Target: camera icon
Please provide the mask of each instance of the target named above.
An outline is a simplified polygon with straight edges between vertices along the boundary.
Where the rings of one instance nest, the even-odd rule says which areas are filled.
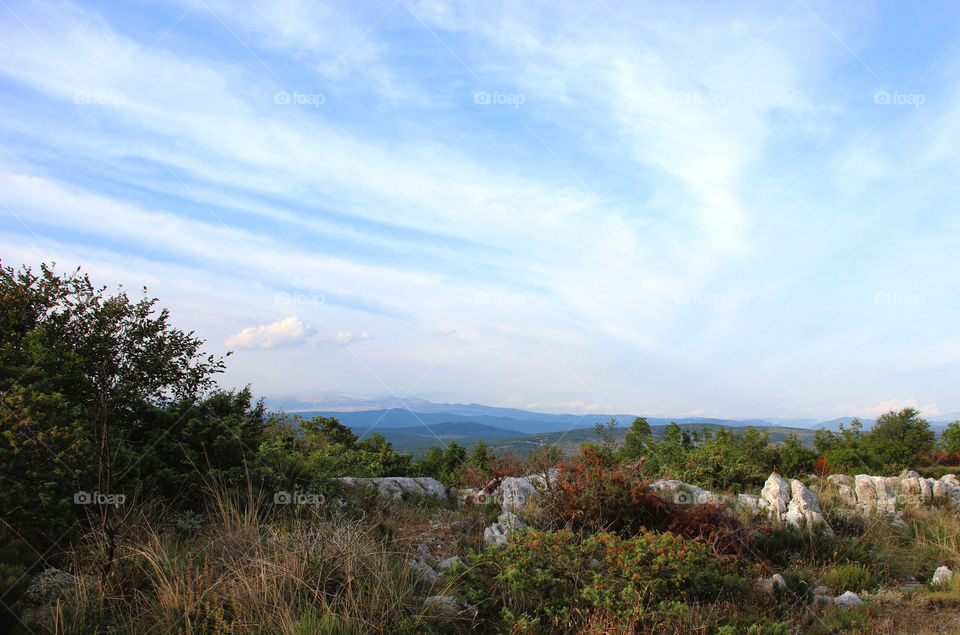
[[[279,491],[274,494],[274,504],[279,505],[287,505],[291,503],[292,499],[290,492],[284,491]]]
[[[476,104],[487,105],[491,103],[491,94],[485,91],[481,91],[474,94],[474,103]]]
[[[874,103],[880,105],[887,105],[891,103],[891,94],[887,91],[879,91],[874,94]]]
[[[83,505],[87,505],[92,503],[92,496],[90,492],[85,491],[81,491],[74,494],[73,499],[74,504]]]
[[[274,103],[280,105],[289,105],[291,102],[291,96],[289,92],[284,91],[280,91],[274,94]]]
[[[874,294],[874,303],[886,305],[887,304],[891,304],[892,300],[892,295],[888,292],[879,292]]]
[[[291,297],[289,293],[283,292],[279,292],[274,295],[274,304],[291,304]]]
[[[695,504],[694,496],[692,494],[685,492],[677,492],[673,498],[674,503],[678,505],[682,505],[687,506]]]

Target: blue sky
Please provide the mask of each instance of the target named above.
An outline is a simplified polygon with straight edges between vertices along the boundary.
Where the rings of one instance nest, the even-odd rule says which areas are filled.
[[[0,7],[0,248],[4,263],[82,265],[97,281],[134,290],[146,283],[182,326],[197,330],[213,352],[236,351],[223,382],[268,395],[319,394],[412,396],[552,411],[821,418],[867,415],[910,404],[931,416],[958,411],[960,283],[956,246],[960,237],[960,9],[952,2],[522,2],[260,2],[38,3],[4,1]]]

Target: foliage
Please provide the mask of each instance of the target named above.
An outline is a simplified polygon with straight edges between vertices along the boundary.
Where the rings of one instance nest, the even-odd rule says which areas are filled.
[[[829,569],[824,578],[824,584],[829,587],[837,594],[841,594],[847,591],[859,592],[873,590],[879,586],[878,579],[867,569],[861,565],[855,564],[845,564]]]
[[[928,422],[920,417],[919,412],[912,408],[906,408],[899,411],[892,411],[880,416],[868,434],[864,436],[862,443],[864,450],[872,457],[874,466],[894,470],[909,467],[931,453],[935,446],[935,436]]]
[[[615,616],[624,621],[641,622],[651,614],[671,610],[672,604],[739,595],[749,584],[753,569],[713,554],[707,545],[697,541],[683,539],[671,533],[642,532],[628,539],[604,531],[582,538],[571,530],[541,531],[528,529],[508,535],[508,544],[475,552],[471,557],[471,566],[462,572],[462,593],[465,600],[478,606],[484,618],[500,622],[502,631],[523,623],[529,630],[549,632],[561,627],[582,623],[594,612]]]

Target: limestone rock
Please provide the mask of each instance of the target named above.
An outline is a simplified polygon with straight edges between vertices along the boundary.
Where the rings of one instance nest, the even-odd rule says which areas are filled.
[[[833,603],[846,611],[862,603],[862,601],[858,595],[850,591],[848,591],[843,594],[834,598]]]
[[[791,499],[791,486],[778,474],[771,474],[765,483],[761,493],[762,506],[767,509],[769,514],[776,520],[781,520],[786,513]]]
[[[851,476],[844,474],[834,474],[827,477],[827,481],[835,485],[844,485],[850,487],[854,486],[854,480]]]
[[[523,523],[516,515],[508,511],[500,515],[492,525],[484,530],[484,543],[489,546],[494,545],[501,545],[507,542],[506,536],[510,533],[524,527]]]
[[[811,528],[819,524],[826,523],[816,497],[806,487],[802,482],[794,478],[790,482],[791,496],[787,510],[783,517],[784,521],[796,527],[800,527],[805,523],[806,527]]]
[[[937,585],[941,585],[951,580],[953,573],[947,566],[941,566],[935,571],[930,583]]]
[[[429,583],[435,583],[439,578],[439,574],[425,562],[421,559],[409,559],[407,562],[408,566],[417,573],[425,581]]]

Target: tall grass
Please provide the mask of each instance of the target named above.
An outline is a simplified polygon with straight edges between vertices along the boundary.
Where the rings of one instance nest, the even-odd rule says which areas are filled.
[[[260,494],[237,495],[212,486],[204,524],[194,531],[181,531],[161,521],[163,510],[149,510],[132,519],[119,540],[116,564],[106,578],[87,573],[102,554],[95,538],[81,541],[69,554],[77,581],[52,605],[31,614],[35,626],[54,633],[129,632],[219,633],[250,632],[301,633],[450,632],[466,625],[423,609],[423,596],[449,593],[447,584],[427,585],[405,563],[407,553],[397,544],[376,534],[364,518],[326,510],[273,506]]]

